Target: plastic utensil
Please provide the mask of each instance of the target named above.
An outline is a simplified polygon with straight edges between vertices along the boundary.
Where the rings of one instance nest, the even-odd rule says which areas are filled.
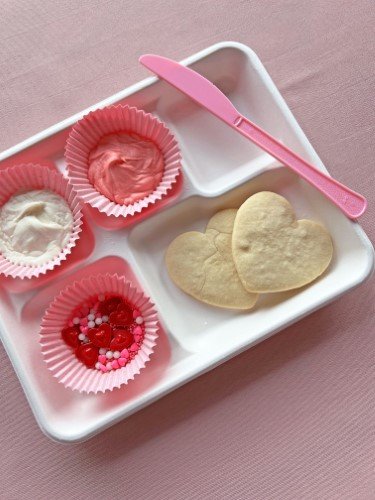
[[[199,104],[256,144],[283,164],[290,168],[320,191],[343,211],[349,218],[354,219],[363,214],[367,206],[367,201],[363,196],[318,170],[312,165],[248,119],[239,113],[227,97],[211,82],[195,71],[167,58],[151,54],[147,54],[140,57],[139,61],[150,70],[190,97]]]

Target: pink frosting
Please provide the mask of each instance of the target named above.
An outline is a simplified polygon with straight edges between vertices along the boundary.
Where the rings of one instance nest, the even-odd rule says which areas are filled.
[[[88,178],[95,188],[102,194],[115,203],[123,205],[128,205],[146,197],[154,191],[161,181],[164,169],[164,161],[162,153],[154,143],[133,133],[123,132],[104,136],[90,154],[89,161]]]

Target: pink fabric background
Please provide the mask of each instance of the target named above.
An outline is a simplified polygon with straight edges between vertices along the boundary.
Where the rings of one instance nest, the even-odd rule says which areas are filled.
[[[40,499],[73,499],[88,500],[118,498],[151,499],[330,499],[375,499],[375,402],[374,279],[269,340],[198,379],[86,443],[72,446],[56,445],[40,433],[5,352],[1,349],[0,406],[0,498],[5,500]],[[375,9],[374,0],[303,0],[263,1],[206,0],[187,2],[180,0],[129,1],[69,0],[0,0],[0,150],[6,148],[142,78],[148,73],[137,64],[138,55],[151,51],[180,59],[217,41],[230,39],[244,42],[256,50],[311,141],[333,175],[368,197],[370,208],[360,221],[373,241],[375,236],[374,127],[374,33]]]

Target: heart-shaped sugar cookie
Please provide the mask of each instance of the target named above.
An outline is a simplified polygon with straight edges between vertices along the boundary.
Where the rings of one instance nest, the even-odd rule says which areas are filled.
[[[254,306],[258,295],[247,292],[239,279],[233,260],[231,247],[233,226],[237,211],[233,209],[227,209],[219,212],[211,218],[204,234],[196,231],[189,232],[179,235],[168,247],[166,255],[166,263],[169,274],[175,284],[188,294],[201,301],[218,307],[238,309],[249,309]]]
[[[323,273],[332,259],[333,249],[331,238],[326,229],[319,223],[309,220],[296,220],[293,208],[286,199],[279,195],[271,192],[261,192],[253,195],[244,202],[239,209],[234,223],[232,243],[233,258],[240,278],[244,286],[248,291],[257,293],[278,292],[298,288],[311,282]]]

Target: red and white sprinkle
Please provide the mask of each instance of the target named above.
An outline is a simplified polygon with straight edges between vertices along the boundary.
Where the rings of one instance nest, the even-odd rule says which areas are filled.
[[[87,305],[81,305],[80,308],[75,310],[71,318],[68,322],[68,326],[75,329],[76,333],[73,333],[81,344],[95,343],[96,335],[100,335],[100,328],[108,328],[109,323],[111,334],[113,339],[116,334],[116,330],[121,329],[109,319],[109,312],[115,312],[112,308],[113,304],[117,307],[116,300],[111,302],[112,295],[101,294]],[[97,348],[98,356],[97,361],[93,366],[89,364],[90,369],[92,367],[104,373],[124,367],[135,358],[141,346],[144,336],[144,319],[138,309],[133,309],[132,313],[133,323],[127,327],[128,331],[133,335],[133,342],[130,347],[120,350],[113,351],[109,347],[109,341],[105,340],[104,345],[108,346]],[[98,329],[94,332],[89,332],[90,338],[88,336],[89,329]],[[64,339],[71,348],[71,343],[64,338]],[[119,305],[126,305],[126,300]],[[101,327],[102,323],[107,324],[105,327]],[[111,306],[106,304],[107,299]],[[75,348],[73,337],[73,347]],[[102,311],[107,313],[102,314]]]

